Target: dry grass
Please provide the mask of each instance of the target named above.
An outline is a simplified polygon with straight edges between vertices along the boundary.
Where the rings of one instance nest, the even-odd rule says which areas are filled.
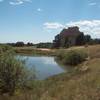
[[[36,90],[32,91],[26,91],[23,93],[22,94],[11,97],[4,96],[3,98],[0,98],[0,100],[100,100],[100,59],[99,59],[95,58],[97,59],[93,59],[89,61],[88,61],[86,65],[89,67],[89,70],[85,72],[83,72],[77,71],[77,70],[72,73],[67,74],[63,74],[56,76],[44,81],[42,81],[42,85],[37,88]]]
[[[67,50],[73,50],[73,49],[77,49],[77,50],[83,50],[83,51],[86,51],[89,54],[90,58],[100,58],[100,45],[90,45],[86,47],[85,46],[77,46],[77,47],[75,46],[75,47],[72,47],[68,49]],[[66,49],[65,49],[66,50]]]
[[[40,85],[39,86],[37,82],[37,88],[35,87],[34,91],[29,91],[29,90],[24,92],[19,95],[16,95],[12,97],[3,96],[5,97],[0,97],[0,100],[100,100],[100,45],[95,45],[97,46],[80,47],[74,47],[70,49],[80,49],[84,50],[88,52],[91,59],[90,59],[86,62],[78,66],[81,68],[83,65],[88,67],[88,70],[86,71],[81,71],[78,69],[74,69],[73,72],[68,73],[70,74],[63,73],[65,74],[58,75],[54,77],[50,78],[46,80],[42,81]]]
[[[42,49],[40,47],[40,49],[32,47],[15,47],[14,49],[17,54],[31,55],[50,55],[50,56],[54,55],[55,51],[50,49],[44,49],[46,48]]]
[[[45,93],[44,94],[40,100],[100,100],[100,45],[93,45],[95,46],[81,47],[73,47],[68,49],[79,49],[79,50],[81,49],[87,51],[89,54],[90,59],[86,62],[85,62],[82,64],[78,66],[80,67],[84,66],[83,65],[88,67],[88,70],[84,72],[80,71],[77,71],[70,74],[69,75],[65,74],[61,76],[62,75],[59,75],[55,77],[53,77],[54,84],[51,84],[47,90],[49,91]]]
[[[100,74],[100,66],[99,68],[100,63],[100,59],[95,59],[90,61],[87,63],[87,67],[88,66],[90,70],[88,72],[82,73],[84,72],[78,73],[77,73],[73,75],[68,78],[68,76],[66,75],[62,78],[64,78],[63,80],[60,78],[56,79],[55,84],[56,85],[52,84],[54,85],[50,84],[52,85],[48,88],[48,92],[43,95],[41,100],[100,100],[100,76],[99,78]],[[50,99],[47,99],[48,98]]]

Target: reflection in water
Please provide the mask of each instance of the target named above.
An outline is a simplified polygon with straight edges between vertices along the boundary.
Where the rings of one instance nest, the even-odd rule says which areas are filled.
[[[34,68],[36,72],[36,78],[40,80],[43,79],[45,79],[51,76],[59,74],[64,72],[66,71],[62,68],[64,67],[62,67],[55,61],[54,57],[44,57],[46,56],[40,57],[38,57],[34,56],[36,57],[32,56],[34,57],[28,56],[21,56],[21,59],[27,59],[26,62],[26,66],[29,68]]]

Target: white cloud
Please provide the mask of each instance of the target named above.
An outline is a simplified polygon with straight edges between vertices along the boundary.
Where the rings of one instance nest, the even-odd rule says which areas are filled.
[[[88,4],[91,6],[94,6],[98,4],[96,2],[92,2]]]
[[[79,30],[85,33],[85,34],[89,34],[93,37],[99,37],[100,39],[100,20],[84,20],[82,21],[70,22],[66,24],[66,27],[75,26],[77,26],[81,29]]]
[[[16,2],[9,2],[10,5],[19,5],[23,4],[23,1],[20,1],[20,0]]]
[[[92,36],[94,38],[95,38],[99,37],[100,39],[100,20],[83,20],[79,21],[74,21],[73,23],[73,21],[66,23],[68,24],[63,25],[59,23],[50,23],[48,22],[44,24],[45,28],[45,29],[52,30],[57,30],[58,32],[59,28],[61,31],[61,29],[70,27],[77,26],[79,27],[80,31],[84,32],[84,34],[88,34]]]
[[[43,10],[40,8],[37,9],[38,12],[42,12]]]
[[[30,0],[16,0],[14,1],[10,1],[9,4],[12,5],[20,5],[24,3],[25,2],[33,2]]]
[[[56,23],[51,23],[47,22],[45,23],[44,24],[45,28],[48,29],[60,29],[64,27],[62,24],[58,23],[54,22]]]

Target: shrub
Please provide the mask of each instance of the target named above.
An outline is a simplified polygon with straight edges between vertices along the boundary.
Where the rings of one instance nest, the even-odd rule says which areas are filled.
[[[57,53],[56,55],[58,60],[60,60],[64,59],[65,54],[65,50],[60,49]]]
[[[81,63],[86,60],[87,56],[88,57],[87,53],[84,52],[79,50],[68,50],[70,51],[65,51],[64,53],[64,51],[59,53],[57,56],[60,61],[64,64],[69,65],[77,65]]]
[[[13,56],[12,52],[8,51],[10,52],[1,53],[0,56],[0,92],[1,94],[5,93],[14,94],[14,92],[18,89],[25,88],[25,86],[29,86],[30,81],[31,83],[30,79],[32,80],[33,77],[29,76],[28,72],[30,71],[25,69],[27,68],[24,66],[24,61],[19,60],[21,59],[16,59],[14,55]]]
[[[12,47],[7,45],[0,45],[0,54],[3,53],[7,52],[8,51],[13,51]]]
[[[11,54],[2,54],[0,57],[0,92],[3,93],[11,93],[11,94],[15,92],[15,90],[19,83],[23,72],[23,64],[19,61],[14,58]]]

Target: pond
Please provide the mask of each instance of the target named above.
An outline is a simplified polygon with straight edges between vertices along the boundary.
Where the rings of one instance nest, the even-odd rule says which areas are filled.
[[[56,62],[54,57],[39,56],[21,56],[21,59],[26,59],[26,66],[29,68],[34,68],[36,72],[36,79],[41,80],[45,79],[51,76],[66,72],[67,70],[64,69],[63,66],[60,65]]]

